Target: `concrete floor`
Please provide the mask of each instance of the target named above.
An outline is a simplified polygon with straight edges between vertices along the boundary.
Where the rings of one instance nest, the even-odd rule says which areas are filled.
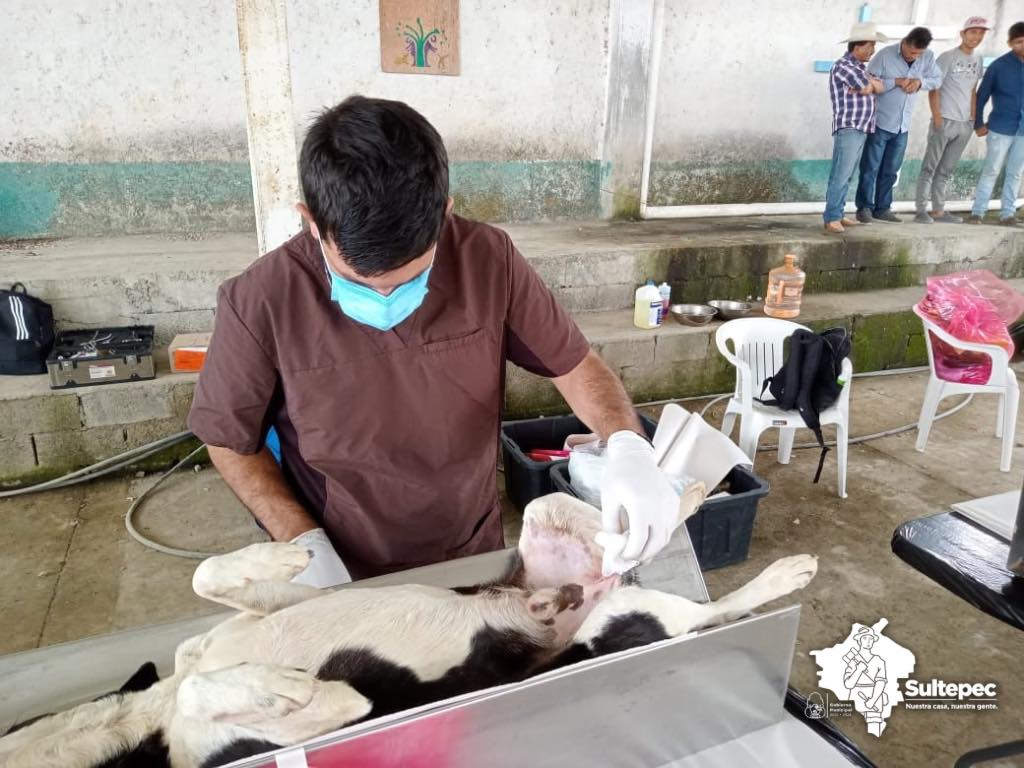
[[[859,716],[836,722],[879,766],[949,766],[963,751],[1020,737],[1024,729],[1024,633],[985,615],[936,585],[892,555],[889,543],[894,528],[907,519],[943,511],[953,502],[1019,488],[1024,464],[1024,423],[1020,423],[1013,473],[998,472],[999,442],[993,437],[995,398],[979,398],[959,413],[935,426],[927,454],[914,452],[915,431],[851,447],[848,500],[836,498],[834,454],[830,454],[820,486],[811,485],[817,452],[797,451],[790,466],[779,466],[770,454],[759,455],[756,471],[771,482],[773,492],[761,502],[748,562],[705,574],[711,595],[719,596],[747,581],[777,557],[802,552],[819,554],[819,575],[806,590],[779,605],[802,602],[803,614],[791,681],[804,694],[816,689],[816,667],[809,652],[844,640],[854,620],[869,624],[888,617],[887,635],[916,654],[915,678],[995,682],[1000,686],[998,712],[948,713],[895,710],[880,740],[868,735]],[[0,654],[219,610],[193,596],[189,584],[194,562],[151,552],[129,538],[121,520],[130,500],[155,481],[155,477],[106,480],[66,490],[0,501],[0,536],[5,552],[0,561],[0,614],[5,618]],[[212,469],[182,473],[160,488],[139,514],[137,524],[148,536],[181,547],[225,552],[261,538],[261,534]],[[853,435],[863,435],[916,421],[925,382],[924,373],[856,380],[853,395]],[[510,542],[518,535],[518,518],[509,508],[505,525]],[[721,404],[712,408],[708,420],[720,423]],[[986,763],[1004,768],[1024,762]]]

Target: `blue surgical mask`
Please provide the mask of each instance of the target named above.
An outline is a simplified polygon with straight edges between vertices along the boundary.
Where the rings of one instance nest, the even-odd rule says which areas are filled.
[[[320,245],[324,258],[326,270],[331,283],[331,299],[338,303],[344,314],[356,322],[384,331],[392,329],[414,313],[422,304],[428,292],[428,279],[432,268],[432,264],[415,278],[396,287],[389,295],[385,296],[368,287],[356,283],[336,273],[331,269],[321,241]]]

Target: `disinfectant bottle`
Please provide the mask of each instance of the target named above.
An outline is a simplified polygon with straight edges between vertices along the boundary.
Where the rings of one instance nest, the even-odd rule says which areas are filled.
[[[668,315],[671,302],[671,286],[666,282],[662,282],[658,287],[659,292],[662,304],[662,321],[664,322]]]
[[[662,303],[660,294],[652,279],[648,280],[646,284],[636,289],[635,295],[634,318],[634,326],[643,329],[651,329],[658,328],[662,321]]]
[[[805,273],[796,266],[796,256],[788,253],[785,257],[785,264],[770,270],[768,286],[764,304],[764,313],[772,317],[789,319],[799,316],[802,295],[805,279]]]

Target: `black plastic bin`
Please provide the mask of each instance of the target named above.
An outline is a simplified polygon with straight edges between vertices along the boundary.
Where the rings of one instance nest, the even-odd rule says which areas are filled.
[[[557,450],[562,448],[566,437],[573,434],[584,434],[592,431],[574,415],[502,422],[501,438],[506,495],[521,512],[532,499],[554,492],[550,472],[552,465],[565,464],[566,460],[557,460],[553,462],[538,462],[530,459],[527,453],[532,450],[543,449]],[[653,438],[657,423],[641,414],[640,420],[649,438]]]
[[[730,471],[724,482],[730,495],[706,500],[695,514],[685,521],[687,526],[697,558],[702,570],[706,571],[744,561],[748,556],[753,527],[759,500],[769,492],[769,484],[742,466],[736,466]],[[570,484],[567,461],[549,469],[554,489],[579,497]]]

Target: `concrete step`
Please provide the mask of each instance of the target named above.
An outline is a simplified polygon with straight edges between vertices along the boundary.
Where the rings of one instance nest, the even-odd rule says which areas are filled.
[[[53,477],[184,429],[196,374],[171,374],[162,367],[156,380],[51,392],[46,376],[0,377],[0,484],[16,484]],[[590,341],[622,379],[636,402],[721,392],[732,389],[734,372],[715,347],[713,336],[719,323],[695,329],[672,321],[656,331],[634,329],[629,309],[577,314],[577,320]],[[800,320],[815,328],[843,325],[852,331],[854,368],[859,371],[898,368],[927,362],[920,322],[909,309],[924,293],[919,286],[866,292],[806,295]],[[507,374],[506,415],[511,418],[565,412],[566,406],[550,382],[511,366]],[[1013,285],[1024,292],[1024,280],[1012,280]],[[157,364],[167,365],[162,355]]]
[[[596,350],[621,378],[635,403],[732,391],[736,370],[719,354],[714,338],[719,322],[700,327],[684,326],[672,320],[656,330],[639,330],[632,325],[632,313],[628,310],[576,314],[576,320]],[[851,357],[855,371],[885,370],[928,364],[921,323],[910,308],[923,297],[923,287],[911,287],[848,293],[804,294],[799,322],[818,330],[841,326],[850,330],[852,342]],[[513,367],[510,371],[506,397],[506,411],[518,417],[557,412],[566,406],[552,384]],[[1024,278],[1008,281],[1019,291],[1024,291]]]
[[[565,307],[575,312],[607,311],[632,307],[634,288],[648,278],[671,283],[675,302],[763,295],[768,270],[781,263],[784,253],[797,253],[807,274],[807,293],[829,293],[920,285],[928,275],[972,268],[987,268],[1004,278],[1024,277],[1024,232],[993,226],[964,226],[879,223],[857,229],[842,237],[823,235],[817,216],[789,216],[623,223],[593,222],[507,225],[506,229]],[[19,280],[33,293],[53,304],[59,327],[90,327],[139,323],[156,325],[158,345],[166,345],[175,333],[210,330],[218,284],[244,269],[257,256],[255,240],[251,235],[229,234],[197,239],[150,236],[0,243],[0,286]]]
[[[0,376],[0,485],[23,484],[52,478],[185,430],[185,421],[190,407],[197,374],[172,374],[164,361],[153,380],[60,390],[50,390],[48,376]],[[161,453],[139,467],[160,466],[188,452],[195,444],[186,443]]]

